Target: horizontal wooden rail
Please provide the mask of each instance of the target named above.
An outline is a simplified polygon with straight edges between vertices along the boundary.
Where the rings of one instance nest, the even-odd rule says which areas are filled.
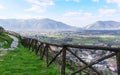
[[[64,46],[74,48],[87,49],[101,50],[111,51],[116,52],[120,52],[120,48],[118,47],[112,47],[104,46],[100,46],[86,45],[79,45],[65,44],[56,44],[50,43],[39,41],[39,42],[49,45],[59,47],[63,47]],[[36,40],[35,38],[34,40]],[[29,37],[29,39],[30,39],[30,38]]]

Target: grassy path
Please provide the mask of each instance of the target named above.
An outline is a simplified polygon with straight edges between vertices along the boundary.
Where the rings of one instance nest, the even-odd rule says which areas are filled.
[[[4,60],[0,62],[0,75],[58,75],[60,74],[59,71],[55,66],[56,65],[52,65],[48,68],[47,69],[46,64],[44,60],[39,60],[39,57],[37,56],[32,52],[25,48],[20,44],[19,45],[17,49],[16,47],[16,49],[12,51],[8,51],[6,55],[1,58]]]
[[[9,37],[11,36],[6,35],[8,34],[3,33],[1,34],[0,35],[0,43],[5,42],[3,41],[7,41],[7,43],[6,43],[2,46],[0,46],[0,48],[9,48],[13,40],[13,39]]]
[[[15,41],[12,45],[12,42],[8,43],[9,45],[6,46],[8,47],[4,46],[6,48],[0,48],[1,49],[3,50],[0,50],[0,54],[4,54],[5,55],[0,55],[0,75],[60,75],[60,71],[59,70],[54,63],[48,67],[46,67],[46,61],[44,60],[40,60],[39,56],[35,55],[35,53],[22,46],[21,43],[17,43],[19,42],[18,39],[13,36],[14,37],[10,36],[7,36],[8,39],[12,41],[13,40],[14,41]],[[70,71],[67,68],[66,70],[66,74],[68,75]],[[7,50],[8,48],[9,47],[13,48],[13,50]],[[18,44],[18,48],[17,46]],[[12,37],[12,40],[11,39]]]

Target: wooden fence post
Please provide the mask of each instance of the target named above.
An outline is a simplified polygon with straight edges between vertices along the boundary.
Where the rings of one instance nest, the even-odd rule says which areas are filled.
[[[41,59],[43,48],[43,44],[42,42],[40,49],[39,50],[40,57]]]
[[[35,39],[33,39],[32,49],[32,53],[34,51],[35,41]]]
[[[30,39],[29,51],[32,47],[33,39]]]
[[[26,47],[27,49],[28,38],[26,38],[26,42],[25,45],[26,43]]]
[[[42,44],[39,44],[37,49],[36,52],[36,56],[38,53],[38,52],[41,48]],[[40,53],[40,52],[39,51],[39,53]]]
[[[118,75],[120,75],[120,52],[117,52],[116,58],[117,60],[117,65]]]
[[[48,49],[49,45],[46,45],[46,66],[49,67],[47,66],[49,62],[48,59],[49,61],[48,56],[49,58],[48,53]]]
[[[36,51],[38,42],[39,41],[35,40],[34,49],[33,51]]]
[[[26,42],[27,44],[27,39],[25,37],[24,46],[27,47]]]
[[[46,44],[43,44],[42,53],[41,54],[41,58],[40,58],[42,61],[45,54],[47,46],[43,46]]]
[[[62,60],[61,71],[61,75],[65,75],[66,62],[66,48],[67,47],[63,46],[62,55]]]
[[[30,38],[28,38],[27,44],[27,48],[29,48],[30,42]]]

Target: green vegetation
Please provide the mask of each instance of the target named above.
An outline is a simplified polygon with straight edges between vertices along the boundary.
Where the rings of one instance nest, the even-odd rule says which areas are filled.
[[[9,37],[6,33],[1,33],[0,36],[0,43],[2,43],[6,41],[8,42],[6,43],[2,46],[0,48],[9,48],[13,40],[13,39]]]
[[[4,28],[0,26],[0,33],[1,35],[4,31]]]
[[[0,75],[60,75],[59,69],[57,67],[56,68],[54,62],[51,66],[50,64],[50,67],[46,67],[46,63],[45,60],[41,60],[40,61],[39,56],[35,55],[35,53],[30,51],[26,48],[25,48],[20,44],[19,43],[19,47],[16,49],[12,51],[8,51],[7,56],[6,54],[3,58],[2,56],[3,61],[1,62],[0,63]],[[50,42],[54,43],[58,42],[56,43],[62,43],[62,42],[74,44],[83,44],[81,45],[88,44],[100,44],[100,45],[104,43],[105,44],[109,44],[109,42],[111,46],[111,41],[113,41],[113,44],[116,39],[117,43],[119,43],[118,37],[120,37],[120,36],[115,37],[111,35],[85,35],[77,36],[77,34],[75,35],[71,34],[71,35],[68,34],[64,36],[64,35],[61,36],[56,34],[56,35],[47,36],[44,38],[42,38],[42,41]],[[76,69],[77,68],[72,67],[71,65],[67,64],[66,67],[67,65],[66,69],[66,73],[67,75],[71,73],[72,71]],[[12,41],[8,35],[2,34],[6,39]],[[0,38],[0,42],[1,42],[4,40]],[[85,70],[85,72],[89,71],[90,70]],[[2,47],[6,47],[8,46],[4,46]],[[78,75],[80,74],[75,74]],[[10,46],[10,43],[9,44]]]
[[[117,35],[107,34],[98,34],[100,35],[96,34],[89,34],[85,35],[87,34],[83,34],[75,33],[76,34],[72,33],[74,34],[68,33],[66,33],[62,32],[64,33],[57,32],[55,33],[49,33],[42,35],[44,34],[42,34],[36,38],[40,38],[38,39],[46,42],[55,43],[60,43],[58,44],[65,43],[72,44],[87,45],[93,45],[104,46],[102,45],[107,46],[114,46],[119,47],[120,41],[120,35],[115,34]],[[35,36],[32,34],[31,34],[31,35]]]
[[[40,61],[39,56],[35,55],[35,53],[30,51],[22,46],[20,42],[18,48],[14,49],[16,50],[11,51],[7,51],[7,54],[3,56],[0,56],[0,75],[60,75],[59,69],[56,66],[55,68],[55,64],[50,65],[50,67],[46,67],[46,63],[45,60],[41,60]],[[9,37],[6,33],[0,33],[0,43],[2,43],[6,41],[9,43],[6,43],[2,46],[0,48],[9,48],[13,40],[13,39]],[[3,52],[1,51],[0,51],[1,54]]]
[[[38,56],[36,56],[34,52],[28,51],[29,50],[25,48],[21,45],[18,45],[20,46],[16,49],[12,51],[9,51],[8,54],[3,57],[3,61],[1,62],[0,63],[0,75],[58,75],[60,74],[58,68],[56,68],[54,64],[47,68],[46,65],[45,61],[44,60],[40,60]]]

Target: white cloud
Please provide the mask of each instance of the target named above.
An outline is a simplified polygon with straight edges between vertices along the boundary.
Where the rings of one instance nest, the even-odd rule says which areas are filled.
[[[81,27],[85,26],[86,24],[84,23],[88,22],[89,23],[88,21],[92,21],[94,17],[95,16],[91,13],[82,11],[81,9],[80,11],[70,12],[68,12],[62,15],[62,16],[59,20],[66,23],[70,25]]]
[[[54,4],[53,0],[26,0],[30,3],[36,5],[45,6],[54,5]]]
[[[72,1],[75,2],[80,2],[80,0],[65,0],[68,2]]]
[[[4,9],[4,6],[0,4],[0,10]]]
[[[89,19],[89,17],[93,17],[93,14],[92,13],[84,12],[81,10],[80,11],[70,12],[68,12],[62,15],[64,17],[70,17],[75,18],[79,18],[80,20]]]
[[[68,12],[62,15],[65,16],[77,16],[82,14],[82,11],[77,11],[79,12]]]
[[[107,0],[107,3],[114,3],[118,5],[120,8],[120,0]]]
[[[35,18],[39,19],[40,18],[44,18],[42,16],[38,16],[26,14],[16,14],[12,16],[18,19],[28,19]]]
[[[118,20],[118,17],[116,16],[120,15],[116,9],[104,8],[102,9],[98,9],[96,13],[92,14],[94,13],[87,12],[81,11],[83,10],[72,12],[68,12],[64,14],[63,15],[59,20],[64,22],[70,25],[81,27],[86,26],[88,24],[90,24],[96,21],[101,20]]]
[[[91,0],[94,2],[99,2],[99,0]]]
[[[117,12],[115,9],[110,9],[104,8],[106,9],[99,9],[98,15],[99,17],[112,16]]]
[[[40,4],[39,0],[26,0],[30,3],[39,5]]]
[[[40,13],[46,11],[46,10],[49,6],[53,6],[54,4],[53,0],[26,0],[33,5],[32,6],[32,7],[24,10],[28,11],[32,11]]]
[[[23,14],[15,14],[11,16],[9,15],[5,16],[7,15],[0,15],[0,18],[5,19],[11,18],[10,19],[12,18],[19,19],[33,19],[31,18],[38,19],[44,18],[46,17],[35,15]]]
[[[42,7],[43,6],[36,5],[32,5],[32,7],[24,10],[27,11],[33,11],[39,13],[41,13],[45,11],[47,9]]]

